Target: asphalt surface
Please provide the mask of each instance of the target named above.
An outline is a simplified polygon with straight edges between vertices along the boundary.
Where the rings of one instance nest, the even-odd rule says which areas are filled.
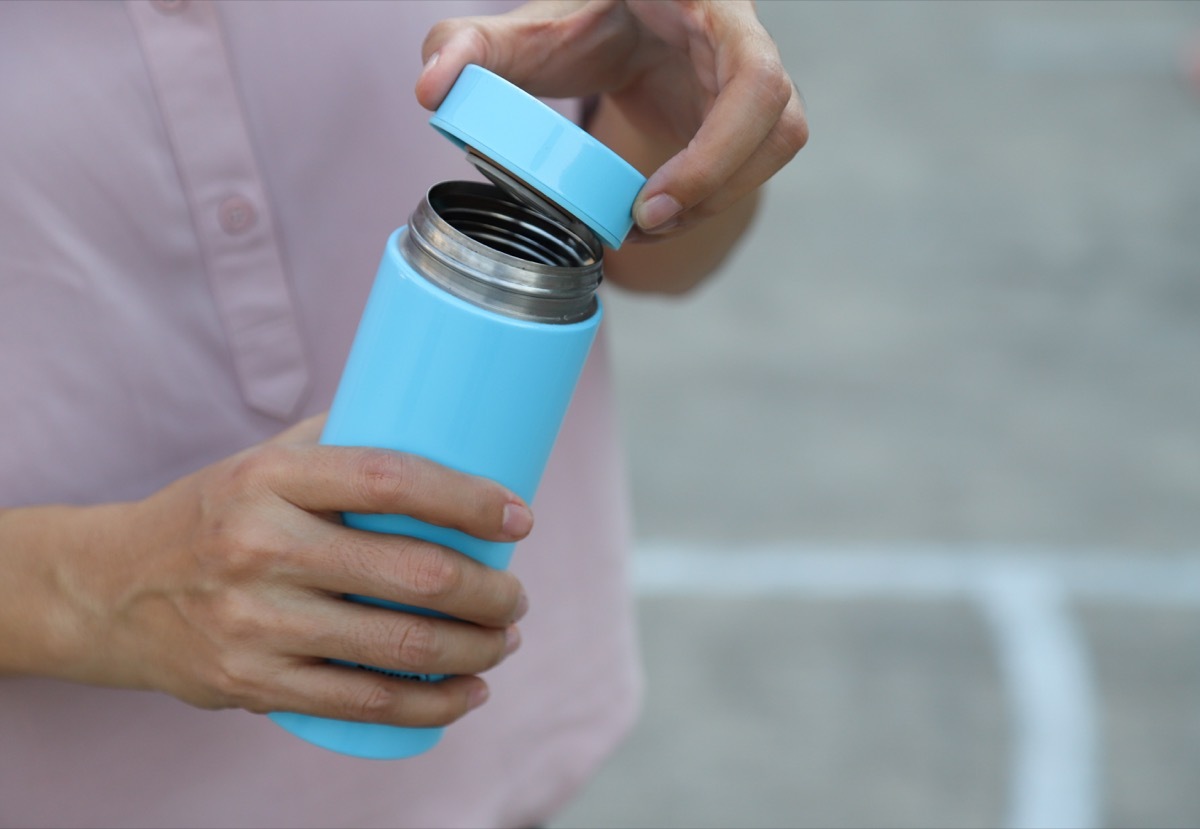
[[[555,827],[844,826],[1200,826],[1200,303],[1200,86],[1187,80],[1188,64],[1200,65],[1200,3],[961,4],[761,2],[758,6],[809,106],[811,143],[772,185],[762,219],[716,281],[684,301],[607,298],[637,515],[638,579],[647,680],[646,712],[636,732]]]

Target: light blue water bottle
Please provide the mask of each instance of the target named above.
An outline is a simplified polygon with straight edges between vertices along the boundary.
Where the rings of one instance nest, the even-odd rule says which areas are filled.
[[[636,170],[560,114],[485,69],[468,65],[430,123],[467,152],[469,160],[494,183],[445,181],[432,187],[405,225],[390,235],[321,439],[323,444],[382,447],[421,455],[452,468],[496,480],[531,503],[601,318],[596,291],[602,277],[602,243],[618,247],[632,225],[631,204],[645,180]],[[286,730],[327,749],[364,758],[393,759],[418,755],[437,744],[442,728],[408,728],[333,720],[279,711],[269,716]],[[345,522],[354,528],[412,536],[453,548],[492,567],[506,568],[515,545],[489,542],[404,516],[345,514]],[[405,609],[367,596],[351,599]],[[438,680],[399,674],[397,681]]]

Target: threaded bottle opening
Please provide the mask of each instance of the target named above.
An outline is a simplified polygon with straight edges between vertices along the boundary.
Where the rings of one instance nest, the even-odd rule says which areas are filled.
[[[602,247],[597,237],[582,224],[570,224],[537,211],[490,183],[453,181],[436,184],[417,207],[400,242],[403,255],[418,272],[456,296],[484,308],[513,317],[548,323],[571,323],[589,318],[596,310],[595,292],[602,277]]]

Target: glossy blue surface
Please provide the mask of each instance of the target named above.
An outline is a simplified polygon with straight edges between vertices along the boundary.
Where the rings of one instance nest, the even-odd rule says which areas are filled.
[[[509,319],[451,296],[415,273],[403,258],[398,245],[401,228],[389,240],[320,442],[324,444],[379,447],[418,454],[455,469],[497,480],[531,503],[600,321],[600,310],[583,322],[561,326]],[[422,753],[435,745],[443,729],[417,729],[338,721],[289,713],[273,713],[270,718],[292,733],[325,748],[360,757],[389,760]],[[361,529],[416,537],[449,546],[498,569],[507,567],[515,545],[486,541],[399,515],[346,515],[346,524]]]
[[[633,225],[632,204],[646,179],[631,165],[577,125],[526,92],[480,66],[470,64],[463,71],[429,123],[460,146],[470,146],[508,170],[589,226],[607,245],[618,249]]]

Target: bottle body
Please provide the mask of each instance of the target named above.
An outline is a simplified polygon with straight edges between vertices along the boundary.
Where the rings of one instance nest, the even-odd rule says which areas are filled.
[[[396,231],[389,239],[320,442],[332,445],[379,447],[421,455],[449,467],[495,480],[531,503],[601,319],[599,303],[593,299],[585,316],[566,323],[516,317],[458,297],[429,278],[430,265],[412,261],[411,224]],[[272,713],[272,720],[307,741],[344,754],[380,759],[409,757],[431,748],[441,736],[441,728],[409,728],[339,721],[292,713]],[[404,515],[344,515],[345,524],[359,529],[410,536],[447,546],[495,568],[507,568],[514,544],[484,541],[450,529],[429,525]],[[409,610],[369,597],[348,598]],[[436,676],[395,681],[436,680]]]
[[[599,310],[585,321],[568,325],[552,325],[505,317],[450,295],[415,272],[401,256],[398,241],[404,227],[391,237],[320,441],[331,445],[380,447],[419,454],[448,467],[495,480],[531,503],[600,320]],[[426,525],[404,516],[346,515],[347,524],[363,529],[417,536],[453,548],[496,568],[506,568],[514,544],[483,541],[453,530]]]

